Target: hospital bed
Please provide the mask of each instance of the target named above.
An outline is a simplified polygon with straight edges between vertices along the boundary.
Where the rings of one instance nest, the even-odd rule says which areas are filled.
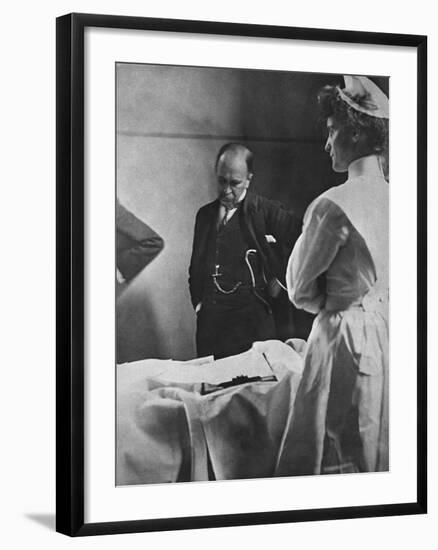
[[[150,359],[117,365],[117,448],[116,485],[122,485],[270,477],[275,475],[277,458],[293,406],[303,367],[302,355],[304,348],[304,341],[292,340],[286,344],[279,341],[272,340],[264,342],[257,342],[245,353],[216,361],[211,357],[187,361]]]

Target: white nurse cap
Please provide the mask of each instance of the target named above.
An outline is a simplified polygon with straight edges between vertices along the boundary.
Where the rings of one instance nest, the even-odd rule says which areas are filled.
[[[363,76],[358,76],[344,75],[345,87],[343,90],[338,87],[339,97],[352,108],[356,110],[377,118],[384,118],[389,119],[389,102],[388,98],[378,86],[368,78]]]

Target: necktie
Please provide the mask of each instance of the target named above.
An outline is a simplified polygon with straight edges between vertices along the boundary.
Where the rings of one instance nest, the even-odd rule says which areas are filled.
[[[224,212],[223,216],[220,220],[218,228],[220,229],[224,227],[226,224],[228,220],[227,218],[231,208],[228,208],[224,205],[222,205]]]

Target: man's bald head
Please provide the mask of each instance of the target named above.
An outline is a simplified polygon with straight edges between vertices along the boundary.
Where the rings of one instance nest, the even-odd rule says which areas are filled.
[[[247,167],[248,173],[253,174],[253,163],[254,155],[248,148],[243,145],[239,143],[227,143],[221,147],[217,155],[215,165],[215,169],[217,170],[219,161],[224,157],[230,160],[237,157],[242,158],[245,162]]]
[[[253,155],[251,151],[241,144],[234,143],[230,143],[223,146],[218,153],[216,161],[216,175],[218,184],[219,200],[228,208],[232,208],[236,206],[239,200],[243,199],[243,194],[249,186],[252,176],[252,171]]]

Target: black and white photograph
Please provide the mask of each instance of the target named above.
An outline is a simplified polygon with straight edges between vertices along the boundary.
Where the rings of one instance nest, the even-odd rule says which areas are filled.
[[[363,474],[390,471],[389,416],[389,318],[390,76],[341,74],[117,62],[115,69],[116,125],[115,226],[116,419],[115,482],[118,486],[320,475]]]
[[[438,86],[438,32],[432,2],[420,0],[408,7],[389,1],[240,2],[75,0],[39,3],[27,1],[6,4],[2,34],[2,328],[2,548],[69,550],[77,543],[81,549],[264,550],[287,548],[352,550],[434,548],[438,522],[438,443],[438,404],[432,389],[438,385],[433,344],[438,328],[438,247],[433,244],[438,228],[438,168],[433,159],[438,146],[436,90]]]

